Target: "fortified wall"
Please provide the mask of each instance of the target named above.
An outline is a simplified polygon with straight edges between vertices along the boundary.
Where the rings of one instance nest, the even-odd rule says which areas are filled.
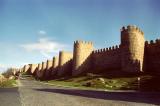
[[[112,70],[121,70],[121,48],[120,50],[119,46],[115,46],[107,48],[96,50],[95,49],[92,53],[92,60],[91,58],[92,62],[92,70],[97,72],[94,73],[99,73],[99,71],[107,70],[105,71]]]
[[[155,41],[151,40],[150,42],[146,41],[145,44],[145,50],[144,54],[145,56],[144,55],[145,59],[144,57],[145,61],[144,70],[146,70],[147,73],[160,73],[160,39],[156,39]]]
[[[75,42],[74,43],[73,59],[73,63],[72,67],[73,67],[72,75],[76,75],[81,74],[81,73],[86,71],[90,69],[91,67],[91,54],[94,48],[93,47],[93,43],[91,42],[80,41],[77,41]]]
[[[36,75],[36,78],[42,79],[45,75],[46,67],[46,63],[44,62],[40,63],[39,63],[35,71],[37,71],[34,73],[36,73],[35,77]],[[27,70],[30,71],[32,70]],[[49,71],[48,69],[47,71]]]
[[[24,65],[23,69],[25,73],[26,72],[27,72],[29,68],[29,65]]]
[[[59,59],[56,55],[54,58],[53,56],[52,68],[51,77],[56,75],[58,71]]]
[[[85,71],[89,72],[89,71],[94,73],[95,72],[97,73],[103,71],[110,71],[114,70],[133,73],[143,71],[144,50],[144,42],[145,42],[143,33],[138,27],[134,26],[128,26],[126,27],[122,27],[121,32],[121,43],[122,44],[111,47],[102,49],[94,50],[93,51],[93,47],[92,43],[87,42],[83,43],[84,42],[76,42],[74,45],[74,56],[73,61],[74,59],[73,70],[73,75],[78,75],[83,72]],[[78,68],[80,69],[76,70],[77,66],[79,66]]]
[[[71,52],[60,51],[59,54],[59,62],[57,75],[60,76],[62,76],[66,74],[67,73],[71,75],[72,69],[72,65],[73,53]]]
[[[160,73],[160,40],[158,39],[155,41],[145,41],[144,34],[139,28],[135,26],[130,25],[126,27],[122,27],[120,35],[121,39],[119,40],[121,41],[119,45],[113,46],[112,47],[95,50],[92,42],[78,41],[74,41],[73,53],[71,52],[66,52],[62,51],[59,53],[59,57],[54,57],[51,62],[47,61],[47,67],[46,69],[46,64],[44,61],[42,64],[42,69],[40,63],[38,66],[37,71],[43,73],[39,74],[37,73],[39,77],[44,74],[44,70],[49,71],[50,69],[52,77],[56,76],[60,76],[69,75],[76,76],[81,74],[90,72],[91,73],[100,73],[103,71],[107,72],[108,71],[118,71],[122,73],[124,72],[131,73],[145,72],[154,73]],[[24,66],[24,71],[26,71],[28,66]]]
[[[38,65],[36,64],[30,64],[30,71],[32,75],[35,71]]]
[[[50,60],[47,60],[45,72],[45,78],[48,79],[49,79],[52,69],[52,62],[54,61]]]
[[[36,73],[36,76],[35,74],[36,78],[40,78],[42,76],[40,70],[41,72],[42,66],[42,65],[43,64],[39,63],[36,70],[35,69]]]

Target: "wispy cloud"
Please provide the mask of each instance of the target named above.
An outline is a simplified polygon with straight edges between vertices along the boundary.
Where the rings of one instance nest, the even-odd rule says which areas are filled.
[[[38,33],[38,35],[46,35],[47,34],[46,31],[42,30],[39,30]]]
[[[0,64],[0,73],[5,72],[3,71],[7,71],[5,70],[9,67],[3,64]]]
[[[61,50],[62,50],[66,48],[67,47],[69,47],[67,45],[59,43],[55,41],[53,41],[47,38],[41,38],[37,41],[39,42],[25,44],[19,45],[22,47],[27,51],[32,52],[37,51],[43,55],[44,56],[48,58],[52,57],[50,55],[50,53],[58,53],[60,49]]]

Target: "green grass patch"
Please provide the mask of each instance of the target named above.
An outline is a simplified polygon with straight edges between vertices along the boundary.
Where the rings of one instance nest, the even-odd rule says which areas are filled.
[[[86,88],[89,88],[82,85],[81,84],[81,83],[69,81],[63,81],[51,80],[52,81],[47,81],[47,83],[53,84],[59,86],[72,87],[76,87],[84,89],[83,88],[85,89]],[[46,82],[45,80],[44,82]]]
[[[137,84],[136,86],[137,81],[137,77],[127,78],[113,78],[113,79],[101,77],[97,76],[99,77],[81,76],[80,77],[76,77],[66,78],[68,79],[64,78],[47,81],[43,81],[45,82],[56,85],[63,86],[75,87],[89,89],[103,89],[110,90],[127,89],[133,89],[131,90],[137,89]],[[98,79],[101,79],[105,81],[101,81]]]
[[[10,80],[6,80],[2,82],[0,82],[0,87],[4,88],[7,87],[15,87],[17,84],[16,80],[12,80],[14,79]]]
[[[56,85],[60,86],[64,86],[75,87],[89,89],[96,89],[113,90],[139,90],[143,91],[147,90],[158,91],[156,90],[160,91],[160,87],[156,82],[158,81],[159,83],[160,79],[160,78],[155,76],[147,75],[136,76],[128,77],[122,77],[110,78],[98,75],[85,75],[87,76],[72,77],[68,77],[60,78],[48,81],[43,81],[45,82]]]

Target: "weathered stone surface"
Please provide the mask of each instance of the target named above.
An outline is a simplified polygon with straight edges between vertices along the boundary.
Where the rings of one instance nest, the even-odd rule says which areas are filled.
[[[36,70],[36,68],[39,66],[36,64],[30,64],[30,71],[32,75]]]
[[[52,71],[51,76],[54,77],[56,76],[58,69],[59,59],[56,55],[55,57],[53,57],[52,67]]]
[[[59,76],[63,76],[63,75],[71,73],[72,69],[72,63],[73,53],[70,52],[60,51],[59,56],[59,66],[57,75]]]
[[[51,77],[52,65],[53,65],[52,61],[53,62],[52,60],[47,60],[47,63],[45,73],[45,78],[48,79]]]
[[[26,72],[29,70],[29,65],[25,65],[23,69],[25,73]]]
[[[74,41],[74,46],[73,61],[73,68],[72,75],[76,75],[80,74],[86,70],[87,70],[89,69],[91,64],[90,65],[91,60],[90,62],[90,56],[94,48],[93,47],[93,43],[91,42],[80,41],[76,41],[75,43]]]
[[[38,67],[36,71],[36,77],[39,78],[43,75],[41,75],[42,64],[40,63],[39,62]]]
[[[129,25],[129,26],[126,27],[128,28],[123,27],[121,31],[121,63],[122,67],[121,65],[123,71],[132,72],[136,72],[143,71],[143,67],[144,53],[144,45],[145,41],[143,32],[138,28],[139,27]]]

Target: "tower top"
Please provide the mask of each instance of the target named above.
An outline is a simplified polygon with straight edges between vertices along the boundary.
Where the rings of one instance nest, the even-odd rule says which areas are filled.
[[[76,40],[75,42],[74,40],[74,44],[82,44],[89,45],[93,45],[93,42],[89,41]]]
[[[127,27],[123,26],[121,29],[121,33],[130,32],[137,32],[143,35],[144,35],[143,31],[138,27],[135,25],[128,25]]]

